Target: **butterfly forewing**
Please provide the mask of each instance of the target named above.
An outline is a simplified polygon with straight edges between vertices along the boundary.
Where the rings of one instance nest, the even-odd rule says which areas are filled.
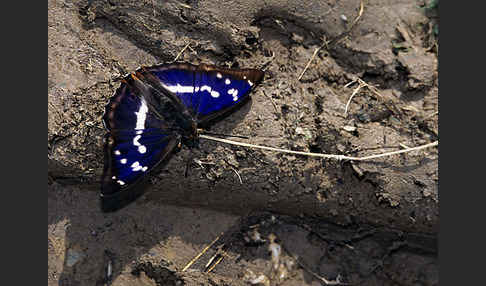
[[[202,122],[232,109],[248,99],[249,94],[253,86],[262,80],[263,76],[263,72],[255,69],[245,69],[241,70],[225,69],[210,65],[204,65],[196,66],[188,64],[173,64],[157,66],[147,69],[152,73],[160,80],[160,86],[177,96],[177,97],[184,105],[188,109],[195,120]]]
[[[195,71],[192,65],[186,64],[175,64],[173,65],[163,65],[147,68],[145,68],[145,73],[142,74],[146,77],[149,84],[156,89],[160,88],[174,95],[173,99],[177,105],[182,104],[179,108],[185,108],[189,111],[191,116],[195,116],[195,111],[198,101],[198,99],[193,96],[195,83]],[[154,82],[153,74],[157,82]]]

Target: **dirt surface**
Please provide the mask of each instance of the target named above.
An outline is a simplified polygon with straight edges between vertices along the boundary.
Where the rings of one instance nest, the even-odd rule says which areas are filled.
[[[247,135],[250,143],[302,151],[360,156],[382,153],[438,141],[438,87],[437,66],[438,2],[365,0],[361,9],[359,0],[307,2],[301,1],[48,1],[48,204],[48,285],[248,285],[262,278],[262,285],[322,285],[326,279],[361,285],[438,285],[437,235],[439,223],[438,206],[438,151],[436,147],[362,162],[326,160],[245,148],[202,140],[199,149],[184,149],[173,157],[164,170],[149,181],[146,194],[134,203],[115,213],[101,214],[98,201],[99,181],[103,165],[102,138],[105,132],[101,120],[105,104],[118,86],[117,78],[141,66],[172,61],[179,55],[179,61],[237,67],[263,68],[266,72],[265,80],[252,94],[252,101],[223,121],[214,125],[210,131]],[[218,236],[217,242],[189,268],[182,272],[184,266]],[[184,177],[185,163],[191,152],[201,164],[192,166],[188,177]],[[276,261],[268,248],[277,249],[282,249]],[[211,260],[219,264],[205,266]]]

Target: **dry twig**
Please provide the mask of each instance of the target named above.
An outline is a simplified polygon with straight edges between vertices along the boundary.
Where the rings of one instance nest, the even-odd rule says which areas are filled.
[[[360,2],[360,10],[357,17],[355,19],[350,27],[351,30],[353,27],[358,21],[361,17],[363,13],[364,9],[364,1],[362,0]]]
[[[345,107],[344,117],[345,116],[346,118],[348,110],[348,109],[352,99],[364,85],[360,82],[359,83],[359,84],[357,88],[355,88],[348,101]]]
[[[224,257],[222,254],[211,267],[205,271],[205,273],[209,273],[210,272],[221,262]]]
[[[265,96],[270,99],[271,102],[274,107],[276,113],[278,114],[278,110],[277,106],[274,101],[272,97],[268,95],[262,90],[262,92],[264,95]]]
[[[316,48],[311,58],[307,63],[304,69],[298,78],[299,82],[300,81],[306,71],[309,67],[311,63],[314,59],[317,54],[323,47],[327,47],[328,44],[332,42],[324,40],[323,43],[324,42],[320,47]],[[361,17],[363,13],[364,9],[364,4],[363,0],[361,0],[360,3],[360,9],[358,15],[353,22],[350,27],[347,33],[349,33],[349,32],[358,21]]]
[[[174,2],[183,7],[188,9],[192,9],[193,8],[189,5],[188,5],[176,0],[173,0]]]
[[[346,84],[344,87],[347,87],[357,82],[359,84],[357,88],[355,88],[346,105],[344,115],[346,118],[349,105],[350,104],[352,99],[357,93],[361,88],[366,87],[375,94],[381,98],[382,98],[382,95],[380,94],[378,89],[374,86],[369,84],[362,80],[363,79],[358,78],[358,79],[352,81]]]
[[[182,272],[186,271],[189,267],[197,261],[210,247],[215,244],[217,240],[221,237],[223,233],[222,233],[219,235],[208,245],[197,255],[182,269]]]
[[[411,148],[406,145],[402,143],[399,143],[399,146],[405,149],[408,149]]]
[[[238,178],[241,185],[243,185],[242,179],[239,173],[238,172],[235,168],[231,167],[232,170],[234,171]]]
[[[354,157],[342,155],[328,154],[306,152],[296,151],[258,145],[234,141],[226,139],[218,138],[202,134],[201,133],[200,138],[219,142],[233,145],[265,150],[274,151],[283,153],[287,153],[306,156],[326,158],[331,159],[335,159],[339,161],[343,160],[356,161],[362,161],[379,158],[408,152],[420,150],[436,146],[438,146],[438,141],[419,146],[401,150],[367,156],[361,157]]]
[[[189,46],[190,49],[190,42],[188,42],[185,46],[177,55],[174,59],[173,62],[176,62],[178,59]]]
[[[309,67],[311,63],[319,51],[320,51],[325,45],[326,47],[329,42],[324,40],[324,44],[317,48],[316,49],[313,54],[311,58],[306,65],[304,69],[298,78],[298,81],[300,81],[306,71]]]
[[[424,121],[436,115],[438,115],[439,112],[437,111],[433,113],[428,115],[425,117],[424,117],[423,121]]]

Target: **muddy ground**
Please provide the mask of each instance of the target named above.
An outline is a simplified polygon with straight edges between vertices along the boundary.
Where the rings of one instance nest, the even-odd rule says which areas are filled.
[[[48,0],[48,281],[50,285],[249,285],[263,279],[260,285],[322,285],[326,279],[356,285],[438,285],[437,233],[439,228],[438,201],[438,151],[436,147],[362,162],[326,160],[251,149],[202,140],[199,149],[184,149],[174,156],[164,169],[147,183],[146,194],[134,203],[115,213],[101,214],[98,201],[99,179],[103,167],[102,138],[105,132],[101,120],[105,104],[119,84],[119,77],[141,66],[177,60],[195,63],[202,62],[232,67],[249,67],[266,69],[265,80],[252,94],[252,101],[223,121],[213,125],[212,131],[250,136],[245,142],[301,151],[359,156],[383,153],[438,141],[438,28],[437,1],[334,0],[328,1],[147,1],[64,1]],[[184,178],[185,163],[191,152],[198,161]],[[216,238],[215,243],[184,272],[183,267]],[[269,252],[269,246],[281,249],[278,262]],[[112,275],[106,275],[109,264]]]

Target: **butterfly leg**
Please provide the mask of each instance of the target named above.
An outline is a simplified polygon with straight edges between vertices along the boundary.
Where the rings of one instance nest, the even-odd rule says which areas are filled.
[[[194,155],[191,151],[190,153],[186,160],[185,172],[184,173],[185,178],[187,178],[192,165],[192,163],[194,159]]]

